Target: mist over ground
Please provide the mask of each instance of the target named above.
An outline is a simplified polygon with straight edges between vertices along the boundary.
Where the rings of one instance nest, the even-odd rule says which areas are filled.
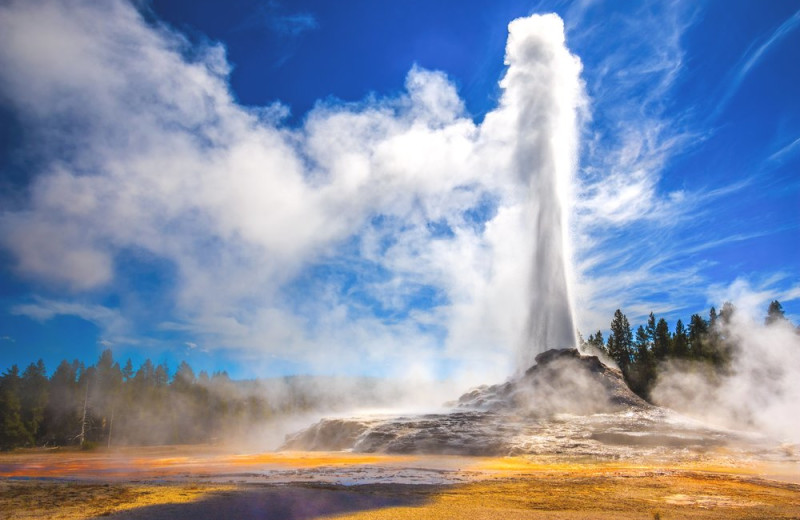
[[[721,333],[733,347],[730,364],[723,372],[716,371],[707,365],[675,361],[660,366],[655,386],[651,393],[654,402],[711,424],[738,430],[759,432],[780,441],[796,444],[800,442],[800,359],[800,335],[797,328],[787,320],[778,320],[768,325],[764,324],[763,318],[753,318],[745,309],[733,313],[729,322],[721,325]]]

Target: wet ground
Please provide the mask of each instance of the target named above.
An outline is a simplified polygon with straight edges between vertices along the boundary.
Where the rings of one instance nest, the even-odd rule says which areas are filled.
[[[98,518],[199,520],[220,518],[290,520],[323,518],[380,519],[426,518],[483,518],[487,519],[540,518],[660,518],[800,518],[800,482],[797,463],[744,460],[724,448],[689,457],[673,457],[671,461],[640,459],[617,460],[555,455],[528,455],[523,457],[407,456],[366,455],[347,453],[232,453],[219,447],[197,446],[133,449],[105,453],[28,451],[0,455],[0,519],[60,518],[65,520]]]
[[[183,446],[117,449],[105,451],[31,450],[0,454],[0,519],[58,518],[67,520],[96,518],[197,520],[217,518],[296,520],[329,518],[363,520],[418,518],[553,519],[786,518],[800,520],[800,447],[750,433],[711,427],[641,401],[624,384],[620,372],[574,351],[549,351],[518,380],[470,391],[446,413],[402,415],[360,415],[323,419],[288,439],[285,452],[244,451],[218,446]]]

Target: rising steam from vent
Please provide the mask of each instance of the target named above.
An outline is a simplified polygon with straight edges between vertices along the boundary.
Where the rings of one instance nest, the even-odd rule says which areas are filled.
[[[757,431],[784,442],[800,444],[800,430],[798,420],[800,416],[800,334],[788,320],[780,320],[766,326],[746,310],[736,309],[728,323],[721,323],[719,331],[731,347],[729,367],[721,373],[701,364],[671,362],[660,367],[656,384],[651,393],[654,402],[702,420],[707,423],[745,431]]]

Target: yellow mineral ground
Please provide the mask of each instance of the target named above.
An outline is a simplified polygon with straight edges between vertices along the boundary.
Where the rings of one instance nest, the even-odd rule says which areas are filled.
[[[722,518],[727,519],[800,518],[800,473],[796,464],[782,464],[736,460],[723,452],[685,460],[582,460],[555,456],[487,457],[403,456],[321,452],[233,453],[217,447],[128,448],[109,452],[51,451],[33,450],[0,454],[0,519],[88,519],[96,517],[174,519],[214,518],[214,512],[236,510],[252,511],[252,516],[240,516],[241,520],[252,518],[291,518],[279,504],[300,499],[305,503],[302,518],[329,518],[361,520],[404,519],[633,519]],[[414,487],[393,480],[396,476],[414,471],[452,477],[454,483],[432,482]],[[364,485],[337,486],[337,481],[315,481],[327,472],[343,479],[355,476],[384,479]],[[290,475],[279,487],[265,479],[274,474]]]
[[[0,453],[0,477],[19,477],[36,478],[59,477],[103,477],[107,478],[162,477],[180,475],[214,475],[247,471],[255,469],[268,470],[275,468],[307,468],[386,464],[400,464],[413,462],[417,457],[347,453],[349,452],[288,452],[234,453],[218,448],[200,448],[192,446],[124,448],[111,451],[87,452],[68,450],[20,450],[9,453]]]

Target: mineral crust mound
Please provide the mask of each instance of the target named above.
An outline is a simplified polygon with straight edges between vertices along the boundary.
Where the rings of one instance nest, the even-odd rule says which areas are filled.
[[[303,450],[346,450],[359,452],[448,454],[489,456],[527,454],[562,454],[624,458],[681,449],[700,451],[727,443],[728,434],[698,425],[667,410],[650,405],[631,391],[619,370],[606,365],[597,356],[581,354],[577,349],[552,349],[538,355],[533,366],[519,376],[501,384],[474,388],[449,405],[449,413],[400,416],[373,416],[323,419],[304,430],[288,436],[282,449]]]
[[[456,404],[461,408],[520,413],[539,416],[563,413],[585,414],[616,411],[627,408],[650,408],[649,404],[631,391],[619,370],[605,365],[597,356],[583,355],[576,349],[551,349],[536,356],[534,365],[520,377],[499,385],[479,387],[461,396]]]

